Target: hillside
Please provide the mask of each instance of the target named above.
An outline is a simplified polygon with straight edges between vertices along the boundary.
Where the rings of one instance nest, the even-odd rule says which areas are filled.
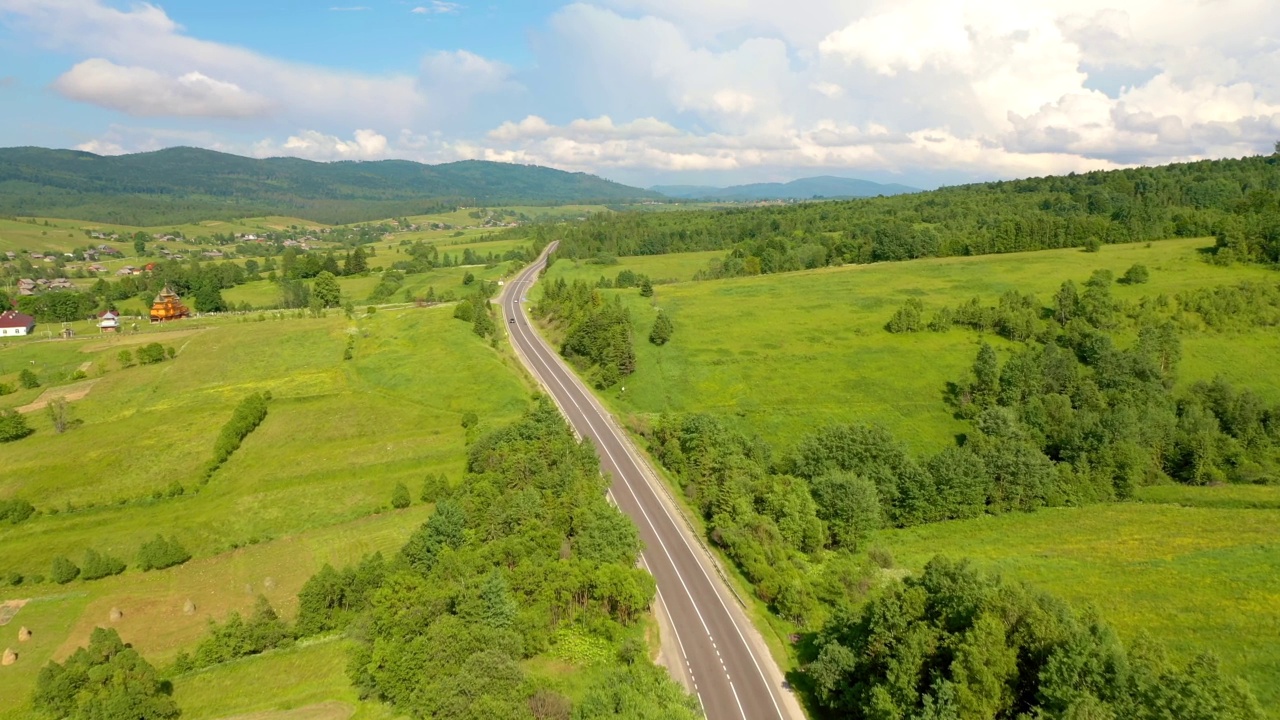
[[[897,195],[920,192],[918,188],[895,184],[882,184],[860,179],[825,176],[798,179],[785,183],[761,183],[724,187],[683,185],[655,186],[650,189],[672,198],[743,201],[762,200],[804,200],[818,198],[856,198]]]
[[[173,148],[150,153],[107,157],[84,152],[24,147],[0,149],[0,214],[56,217],[145,226],[264,215],[286,215],[335,224],[431,212],[462,205],[547,204],[610,202],[658,197],[656,193],[626,186],[582,173],[570,173],[543,167],[476,161],[431,165],[401,160],[319,163],[293,158],[254,159],[194,148]]]

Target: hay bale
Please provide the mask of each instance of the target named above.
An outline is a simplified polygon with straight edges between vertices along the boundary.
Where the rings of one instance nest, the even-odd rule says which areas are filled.
[[[15,664],[18,658],[18,654],[10,648],[6,648],[0,661],[0,665],[7,666]]]
[[[25,642],[29,640],[32,636],[32,632],[25,626],[21,627],[18,633],[18,642]]]
[[[117,622],[123,618],[123,612],[118,608],[113,607],[110,611],[109,616],[110,622]]]
[[[196,610],[196,606],[191,599],[187,599],[184,605],[183,610],[184,614],[189,616],[194,614]]]
[[[269,591],[276,589],[276,582],[273,577],[268,577],[264,579],[263,584],[264,588]]]

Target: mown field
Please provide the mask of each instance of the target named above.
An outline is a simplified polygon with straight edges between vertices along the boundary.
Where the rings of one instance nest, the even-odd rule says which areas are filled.
[[[1035,293],[1046,305],[1064,279],[1082,284],[1095,269],[1110,269],[1117,277],[1136,262],[1151,269],[1150,283],[1134,286],[1113,285],[1113,296],[1123,301],[1251,279],[1275,280],[1274,272],[1251,266],[1217,267],[1204,262],[1199,251],[1211,242],[1192,239],[1104,247],[1101,253],[1085,253],[1075,249],[865,265],[715,281],[659,285],[652,299],[641,298],[636,290],[604,291],[623,295],[632,308],[637,337],[638,369],[608,399],[621,414],[707,411],[727,416],[784,451],[817,425],[860,419],[880,423],[920,452],[939,450],[965,429],[942,401],[947,382],[966,379],[980,343],[985,340],[1001,350],[1012,345],[999,337],[957,328],[945,333],[890,334],[882,329],[895,310],[911,297],[924,303],[926,317],[942,306],[954,307],[975,296],[992,305],[1005,290]],[[1249,358],[1277,345],[1273,332],[1259,331],[1226,336],[1215,334],[1192,335],[1184,344],[1181,379],[1188,382],[1222,373],[1276,395],[1280,374],[1259,376]],[[547,276],[590,280],[628,268],[651,275],[690,278],[715,252],[652,257],[624,257],[611,266],[557,262]],[[670,344],[659,348],[644,342],[658,307],[668,312],[676,328]]]
[[[48,575],[51,561],[61,554],[79,562],[90,547],[133,563],[139,546],[158,532],[176,537],[195,557],[184,566],[145,574],[131,567],[121,576],[94,581],[0,587],[0,600],[32,600],[0,633],[21,653],[18,664],[0,669],[0,718],[27,717],[25,706],[39,666],[83,644],[94,626],[110,624],[159,667],[205,634],[207,621],[248,609],[261,592],[288,618],[296,609],[296,593],[306,578],[324,563],[344,564],[372,551],[393,552],[431,511],[415,499],[428,472],[461,479],[468,432],[459,424],[463,413],[477,412],[483,428],[512,420],[527,406],[529,388],[506,353],[494,351],[446,308],[387,310],[349,320],[337,310],[320,319],[190,321],[114,337],[86,336],[70,341],[14,341],[0,347],[0,382],[12,383],[21,368],[33,368],[48,386],[65,387],[71,373],[83,367],[93,385],[85,397],[70,404],[77,425],[59,436],[42,410],[27,415],[36,434],[2,448],[6,471],[0,474],[0,498],[19,496],[35,504],[40,514],[17,526],[0,528],[0,580],[14,573]],[[358,704],[342,669],[340,641],[268,654],[177,679],[178,697],[188,717],[209,718],[334,701],[358,706],[357,717],[380,717],[380,708]],[[199,493],[192,492],[220,429],[245,395],[271,391],[268,417]],[[176,357],[155,365],[121,368],[118,352],[153,340],[175,347]],[[406,510],[390,511],[390,492],[398,481],[409,486],[416,502]],[[50,387],[0,397],[3,408],[26,405]],[[18,645],[13,637],[23,625],[34,631],[33,641]],[[184,485],[184,495],[158,499],[174,482]],[[356,338],[353,360],[341,359],[349,335]],[[108,622],[113,607],[124,612],[119,622]],[[183,613],[189,599],[197,610]]]
[[[464,276],[469,272],[478,279],[496,281],[506,277],[511,266],[506,262],[491,268],[481,266],[465,267],[437,268],[428,272],[405,275],[402,287],[384,302],[401,303],[406,289],[417,295],[424,295],[429,288],[434,288],[437,294],[450,290],[460,297],[471,291],[463,282]],[[279,285],[268,280],[261,280],[247,283],[222,291],[223,297],[229,305],[238,306],[243,302],[255,308],[269,308],[278,306],[283,299]],[[338,277],[344,302],[348,299],[359,306],[369,302],[371,294],[381,281],[382,273],[371,273],[366,276]]]
[[[1280,487],[1151,487],[1139,493],[1142,501],[1082,508],[1062,508],[885,531],[876,538],[905,567],[919,570],[934,554],[971,558],[977,565],[1077,602],[1096,606],[1127,640],[1145,631],[1185,660],[1207,649],[1217,653],[1227,671],[1244,677],[1274,718],[1280,700]]]

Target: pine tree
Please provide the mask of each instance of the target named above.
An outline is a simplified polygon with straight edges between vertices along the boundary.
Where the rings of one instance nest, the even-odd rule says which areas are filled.
[[[649,340],[652,344],[660,346],[665,345],[670,339],[674,330],[673,325],[666,313],[660,310],[649,335]]]

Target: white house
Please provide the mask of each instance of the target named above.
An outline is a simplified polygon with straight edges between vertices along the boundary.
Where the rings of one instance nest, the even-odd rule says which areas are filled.
[[[108,310],[99,315],[100,319],[98,326],[103,333],[113,333],[118,331],[120,326],[119,317],[118,313]]]
[[[0,315],[0,336],[25,336],[34,332],[35,324],[35,320],[31,316],[11,310]]]

